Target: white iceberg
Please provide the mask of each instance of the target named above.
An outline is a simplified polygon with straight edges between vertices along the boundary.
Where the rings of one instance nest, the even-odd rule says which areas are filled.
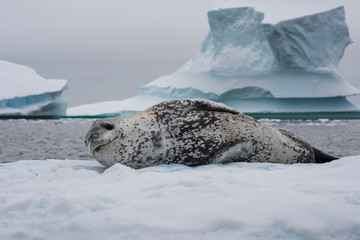
[[[223,165],[209,165],[192,168],[181,165],[166,165],[136,170],[117,164],[105,170],[97,161],[60,160],[30,161],[22,161],[4,164],[0,164],[0,236],[4,239],[97,239],[185,239],[250,239],[254,240],[283,239],[317,239],[321,240],[360,239],[360,173],[360,156],[343,158],[326,164],[301,164],[287,165],[264,163],[234,163]]]
[[[66,116],[67,101],[62,97],[62,93],[67,87],[67,80],[47,80],[40,76],[31,68],[21,65],[5,61],[0,61],[0,116]]]
[[[360,94],[360,90],[353,87],[343,79],[339,70],[339,64],[346,48],[351,42],[347,25],[345,21],[345,14],[344,7],[339,7],[323,12],[283,21],[276,24],[261,24],[265,15],[250,7],[211,10],[208,14],[210,32],[203,42],[200,52],[193,58],[171,75],[161,77],[140,88],[140,95],[128,100],[124,107],[123,101],[119,102],[118,108],[112,108],[112,112],[107,111],[105,106],[109,103],[74,107],[68,110],[68,115],[92,115],[88,110],[97,108],[97,112],[107,114],[122,114],[139,108],[135,102],[141,99],[150,99],[144,103],[179,98],[203,98],[224,103],[241,111],[249,113],[264,112],[278,113],[307,112],[360,112],[360,107],[349,102],[345,97]]]

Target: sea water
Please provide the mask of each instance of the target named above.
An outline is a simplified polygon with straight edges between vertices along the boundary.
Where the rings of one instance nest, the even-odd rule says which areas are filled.
[[[12,162],[22,160],[68,159],[75,160],[94,160],[84,143],[84,137],[87,131],[94,119],[70,119],[42,120],[8,119],[6,120],[0,120],[0,131],[1,135],[0,146],[0,163]],[[311,144],[327,153],[340,157],[345,156],[356,156],[360,154],[360,120],[331,120],[327,119],[309,120],[288,120],[266,119],[260,119],[263,123],[271,125],[272,127],[288,129]]]

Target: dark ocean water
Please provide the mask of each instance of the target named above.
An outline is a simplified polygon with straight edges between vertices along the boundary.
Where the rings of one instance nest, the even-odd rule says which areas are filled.
[[[84,144],[84,137],[89,127],[94,120],[92,119],[69,119],[47,120],[28,120],[21,119],[17,120],[0,120],[0,131],[1,135],[0,146],[0,163],[22,160],[66,159],[87,160],[93,159]],[[304,139],[314,146],[330,154],[337,156],[349,156],[360,155],[360,120],[330,120],[326,119],[314,120],[272,120],[262,119],[261,121],[274,127],[287,129]]]

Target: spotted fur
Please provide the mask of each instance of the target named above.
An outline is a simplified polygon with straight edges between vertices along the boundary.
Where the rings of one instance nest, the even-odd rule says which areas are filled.
[[[316,162],[315,152],[319,151],[331,160],[336,159],[323,153],[290,132],[282,129],[275,129],[222,104],[200,99],[184,99],[163,102],[148,109],[128,117],[119,117],[97,120],[91,127],[86,136],[85,142],[93,155],[102,165],[109,167],[117,162],[136,169],[163,164],[184,164],[190,166],[194,166],[215,163],[244,162],[300,163],[309,163]]]

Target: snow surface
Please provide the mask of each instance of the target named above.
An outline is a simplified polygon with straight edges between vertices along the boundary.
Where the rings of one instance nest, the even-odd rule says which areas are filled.
[[[234,163],[223,165],[209,165],[192,168],[181,165],[166,165],[136,170],[118,164],[106,169],[95,161],[64,160],[22,161],[4,164],[0,164],[0,235],[2,239],[154,239],[318,239],[334,239],[339,240],[360,239],[360,156],[354,156],[323,164],[303,164],[287,165],[263,163]]]
[[[172,74],[158,78],[142,87],[139,95],[129,100],[118,101],[118,107],[114,107],[115,102],[81,106],[69,109],[68,115],[91,115],[95,112],[109,115],[114,114],[127,115],[131,110],[142,108],[138,105],[129,105],[135,102],[145,101],[154,102],[154,96],[158,101],[182,98],[203,98],[224,103],[243,112],[329,112],[360,111],[360,107],[350,103],[345,97],[360,94],[360,90],[353,87],[343,79],[339,70],[339,64],[346,48],[351,42],[348,27],[345,20],[345,12],[340,1],[322,0],[318,2],[310,1],[301,2],[280,0],[274,1],[230,1],[216,1],[208,14],[210,29],[208,36],[204,40],[199,53]],[[263,22],[264,16],[267,21]],[[269,13],[270,17],[266,18]]]
[[[32,69],[22,65],[0,60],[0,115],[65,115],[67,103],[65,99],[61,95],[63,91],[67,88],[67,80],[47,80],[40,76]]]
[[[122,101],[111,101],[101,102],[93,104],[87,104],[67,109],[67,115],[72,116],[79,116],[83,115],[98,116],[96,115],[109,116],[114,115],[125,116],[130,115],[138,111],[141,111],[163,101],[163,99],[159,97],[153,96],[144,96],[140,95],[135,97],[126,99]]]

